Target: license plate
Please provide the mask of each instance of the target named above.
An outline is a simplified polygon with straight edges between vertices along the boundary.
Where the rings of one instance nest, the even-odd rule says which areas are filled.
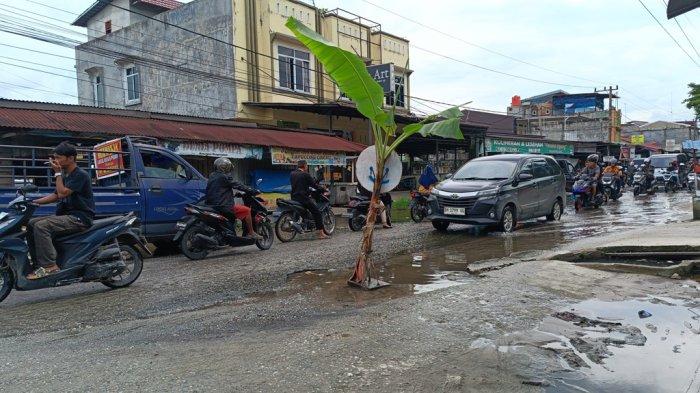
[[[449,207],[445,207],[444,210],[444,214],[447,215],[465,215],[465,208]]]

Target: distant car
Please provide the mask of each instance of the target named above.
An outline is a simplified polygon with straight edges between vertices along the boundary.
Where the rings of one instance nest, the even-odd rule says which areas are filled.
[[[432,215],[428,217],[436,230],[445,231],[451,223],[493,226],[504,232],[511,232],[515,230],[517,222],[544,216],[549,220],[560,220],[566,198],[564,173],[559,165],[552,157],[541,155],[510,155],[506,154],[479,158],[470,161],[463,166],[450,178],[440,183],[433,188],[430,200]]]
[[[566,185],[565,188],[566,192],[571,192],[573,185],[575,181],[574,179],[576,176],[576,171],[574,165],[566,159],[556,159],[557,162],[564,173],[566,181]]]

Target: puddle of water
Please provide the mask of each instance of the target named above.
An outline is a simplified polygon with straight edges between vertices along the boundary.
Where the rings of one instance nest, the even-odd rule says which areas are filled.
[[[610,320],[638,328],[647,339],[643,346],[633,345],[608,345],[609,357],[603,359],[603,364],[598,364],[586,359],[590,368],[582,368],[576,372],[559,373],[553,376],[555,383],[548,391],[578,391],[595,392],[604,391],[627,392],[699,392],[700,385],[700,334],[696,334],[700,328],[700,309],[672,299],[658,298],[650,299],[607,302],[596,300],[585,301],[574,306],[573,313],[593,319]],[[613,342],[625,339],[617,332],[610,334],[593,329],[590,332],[587,328],[582,330],[581,337],[591,339],[609,337]],[[640,318],[638,313],[641,309],[653,314],[647,318]],[[570,342],[564,345],[571,346]]]

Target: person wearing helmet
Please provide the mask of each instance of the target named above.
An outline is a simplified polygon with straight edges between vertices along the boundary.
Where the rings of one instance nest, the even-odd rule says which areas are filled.
[[[603,173],[606,174],[612,174],[615,179],[618,189],[621,189],[623,185],[622,179],[623,175],[623,170],[618,164],[618,159],[613,158],[609,161],[609,165],[604,168]]]
[[[598,165],[598,155],[592,154],[587,157],[585,166],[581,173],[583,175],[587,175],[591,181],[591,196],[593,197],[597,195],[598,183],[600,179],[601,173],[600,168]]]
[[[323,232],[323,221],[321,212],[311,195],[309,188],[319,188],[318,180],[313,178],[308,171],[308,164],[304,159],[297,162],[297,169],[291,172],[290,176],[291,192],[291,199],[301,204],[310,212],[314,219],[319,239],[326,239],[330,237]]]
[[[639,170],[645,175],[646,183],[646,188],[649,189],[654,179],[654,168],[651,164],[651,158],[647,157],[648,158],[645,158],[642,166]]]
[[[252,222],[251,209],[243,205],[236,205],[233,189],[245,191],[252,191],[251,188],[233,180],[231,173],[234,164],[227,158],[221,157],[215,160],[214,164],[215,170],[209,177],[206,188],[206,204],[218,207],[227,218],[233,218],[229,216],[232,213],[235,218],[244,222],[246,226],[247,236],[256,240],[260,240],[263,238],[255,232]]]

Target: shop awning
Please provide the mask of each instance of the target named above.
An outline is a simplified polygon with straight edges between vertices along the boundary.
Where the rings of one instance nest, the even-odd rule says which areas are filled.
[[[244,105],[253,106],[251,107],[296,111],[312,113],[328,116],[337,116],[357,118],[365,118],[351,103],[276,103],[272,102],[268,103],[262,102],[245,102]],[[412,115],[396,114],[395,118],[398,123],[407,124],[420,121],[422,119]]]
[[[76,112],[74,107],[69,111],[38,109],[25,109],[0,107],[0,128],[35,130],[62,131],[103,135],[129,135],[153,137],[158,139],[200,142],[209,142],[270,147],[279,147],[307,151],[321,151],[359,153],[364,149],[364,145],[333,136],[317,133],[263,128],[230,126],[215,124],[207,124],[205,118],[200,122],[171,120],[115,115],[115,110],[104,111],[109,113],[94,113],[95,108],[91,108],[91,113]]]
[[[667,18],[671,19],[690,11],[696,8],[700,7],[700,0],[668,0],[667,9]]]

